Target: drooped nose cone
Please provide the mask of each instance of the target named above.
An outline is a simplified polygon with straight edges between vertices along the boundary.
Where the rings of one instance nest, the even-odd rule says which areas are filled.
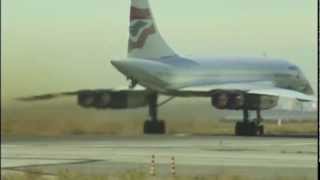
[[[315,94],[310,84],[308,83],[307,83],[304,88],[303,91],[305,94],[311,95],[315,95]]]

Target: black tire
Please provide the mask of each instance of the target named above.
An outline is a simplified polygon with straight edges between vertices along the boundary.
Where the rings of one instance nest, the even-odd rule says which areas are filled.
[[[247,131],[247,135],[250,136],[257,136],[258,132],[258,127],[255,122],[250,122],[249,124],[248,122]]]
[[[144,134],[165,134],[165,129],[166,129],[165,125],[165,121],[161,120],[155,121],[146,120],[144,123]]]
[[[256,126],[258,125],[254,122],[246,122],[248,123],[241,122],[237,122],[235,128],[235,135],[238,136],[256,136],[262,132],[263,134],[263,129],[261,130],[260,126]]]
[[[263,136],[264,134],[264,126],[262,125],[261,124],[258,128],[257,135],[259,136]]]
[[[235,130],[235,134],[238,136],[246,136],[248,133],[248,124],[250,123],[238,122],[236,124]]]
[[[237,122],[235,128],[235,135],[237,136],[241,136],[242,134],[242,130],[243,132],[242,128],[242,124],[244,123],[240,122]]]

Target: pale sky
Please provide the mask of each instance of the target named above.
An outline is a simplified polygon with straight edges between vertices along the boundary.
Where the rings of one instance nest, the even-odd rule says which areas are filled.
[[[106,88],[115,87],[127,84],[125,78],[113,68],[109,61],[113,58],[125,57],[127,47],[129,8],[129,0],[92,0],[88,1],[70,0],[57,0],[53,1],[45,0],[3,0],[2,5],[2,36],[1,40],[2,46],[1,82],[3,87],[2,96],[9,102],[14,97],[87,88]],[[270,57],[283,58],[295,63],[300,67],[310,81],[315,91],[317,86],[317,43],[316,39],[317,19],[317,11],[316,0],[270,0],[266,1],[244,0],[150,0],[154,15],[159,29],[170,45],[180,54],[188,56],[237,56],[261,56],[265,53]]]

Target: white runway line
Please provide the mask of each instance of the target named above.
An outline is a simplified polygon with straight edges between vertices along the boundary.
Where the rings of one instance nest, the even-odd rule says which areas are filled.
[[[153,153],[157,157],[156,162],[162,164],[168,164],[168,160],[173,156],[179,160],[179,165],[212,166],[237,166],[282,167],[312,168],[316,167],[317,145],[316,139],[310,138],[247,138],[239,137],[191,136],[187,138],[160,136],[144,136],[140,137],[106,137],[106,141],[99,137],[99,141],[93,138],[83,140],[79,137],[78,139],[49,140],[20,141],[8,142],[1,148],[2,158],[1,160],[3,167],[22,166],[33,164],[45,164],[68,163],[78,162],[71,159],[91,159],[105,161],[112,163],[137,163],[150,165],[150,157]]]

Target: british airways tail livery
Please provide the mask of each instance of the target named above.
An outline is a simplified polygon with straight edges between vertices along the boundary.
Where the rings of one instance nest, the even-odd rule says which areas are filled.
[[[170,48],[160,34],[153,19],[152,13],[149,5],[148,1],[142,0],[144,1],[138,0],[131,0],[130,19],[129,39],[128,44],[128,57],[131,57],[147,59],[158,59],[162,57],[171,56],[175,55],[174,51]]]
[[[128,54],[126,58],[119,60],[112,60],[111,64],[121,72],[126,77],[131,80],[129,87],[124,89],[104,89],[82,90],[18,98],[20,100],[26,101],[43,100],[66,96],[76,96],[81,107],[85,108],[108,109],[121,109],[134,108],[148,106],[149,112],[149,117],[144,124],[144,133],[154,133],[161,134],[165,133],[165,122],[158,119],[158,106],[162,105],[176,97],[206,97],[211,101],[211,105],[217,109],[234,110],[243,110],[243,121],[237,122],[235,126],[235,135],[253,136],[261,135],[265,132],[262,123],[261,110],[271,109],[276,106],[279,97],[285,97],[299,100],[300,101],[315,101],[312,88],[302,72],[296,65],[292,64],[285,60],[280,59],[245,57],[220,57],[191,59],[177,54],[166,42],[160,33],[153,18],[148,0],[131,0],[129,37],[128,44]],[[165,95],[171,97],[163,102],[158,102],[158,95]],[[256,111],[257,118],[253,119],[249,119],[249,111]]]

